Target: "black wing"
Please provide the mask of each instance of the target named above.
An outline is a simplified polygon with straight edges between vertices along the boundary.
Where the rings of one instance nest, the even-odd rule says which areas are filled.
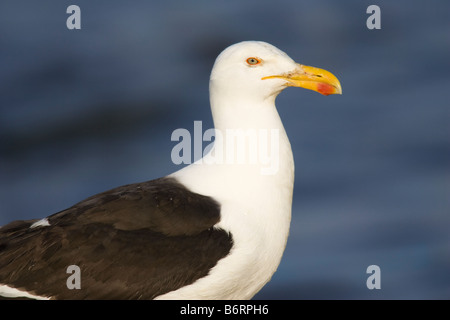
[[[65,210],[48,217],[49,226],[29,228],[34,221],[17,221],[0,228],[0,283],[38,295],[61,299],[150,299],[189,284],[206,275],[213,266],[230,252],[232,245],[231,235],[227,232],[213,227],[220,219],[220,205],[211,198],[190,191],[172,178],[162,178],[153,181],[123,186],[91,197]],[[77,265],[80,269],[81,289],[69,289],[65,283],[71,274],[66,272],[69,265]]]

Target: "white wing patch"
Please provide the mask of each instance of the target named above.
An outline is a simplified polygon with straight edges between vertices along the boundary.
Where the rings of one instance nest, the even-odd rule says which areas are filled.
[[[42,219],[34,223],[30,226],[30,229],[38,227],[50,226],[50,224],[47,218],[43,218],[45,219]]]
[[[20,290],[10,287],[6,285],[1,285],[0,283],[0,296],[1,296],[9,298],[27,298],[39,300],[48,300],[51,298],[40,296],[39,296]]]

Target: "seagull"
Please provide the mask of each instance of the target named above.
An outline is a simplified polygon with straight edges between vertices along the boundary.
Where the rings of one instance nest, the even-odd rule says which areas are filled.
[[[0,298],[54,299],[251,299],[271,278],[278,267],[287,243],[290,226],[294,180],[294,162],[291,146],[275,105],[276,96],[287,87],[301,87],[326,95],[342,93],[341,85],[334,75],[325,70],[296,63],[287,54],[270,44],[259,41],[244,41],[227,47],[216,59],[210,77],[210,102],[214,125],[215,139],[212,147],[201,159],[171,174],[154,180],[121,186],[90,197],[64,210],[42,219],[14,221],[0,228]]]

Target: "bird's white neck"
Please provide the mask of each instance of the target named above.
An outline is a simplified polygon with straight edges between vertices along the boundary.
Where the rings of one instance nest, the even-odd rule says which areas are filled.
[[[275,106],[275,94],[259,101],[253,101],[242,96],[231,96],[224,99],[223,95],[215,95],[212,89],[211,94],[211,106],[216,132],[214,146],[207,155],[193,164],[173,174],[176,177],[194,191],[218,198],[225,197],[232,199],[244,199],[248,203],[254,198],[261,198],[261,193],[269,193],[272,189],[281,187],[290,191],[291,198],[294,179],[294,165],[291,146]]]

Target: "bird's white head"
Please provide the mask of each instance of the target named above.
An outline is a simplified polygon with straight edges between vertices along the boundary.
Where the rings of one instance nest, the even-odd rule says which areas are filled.
[[[216,59],[210,78],[210,89],[212,94],[219,89],[223,95],[236,97],[241,101],[257,99],[262,100],[269,98],[274,98],[285,88],[289,86],[301,87],[319,92],[325,95],[342,93],[341,85],[336,77],[326,70],[302,65],[297,63],[281,50],[265,42],[255,41],[245,41],[229,46]]]

